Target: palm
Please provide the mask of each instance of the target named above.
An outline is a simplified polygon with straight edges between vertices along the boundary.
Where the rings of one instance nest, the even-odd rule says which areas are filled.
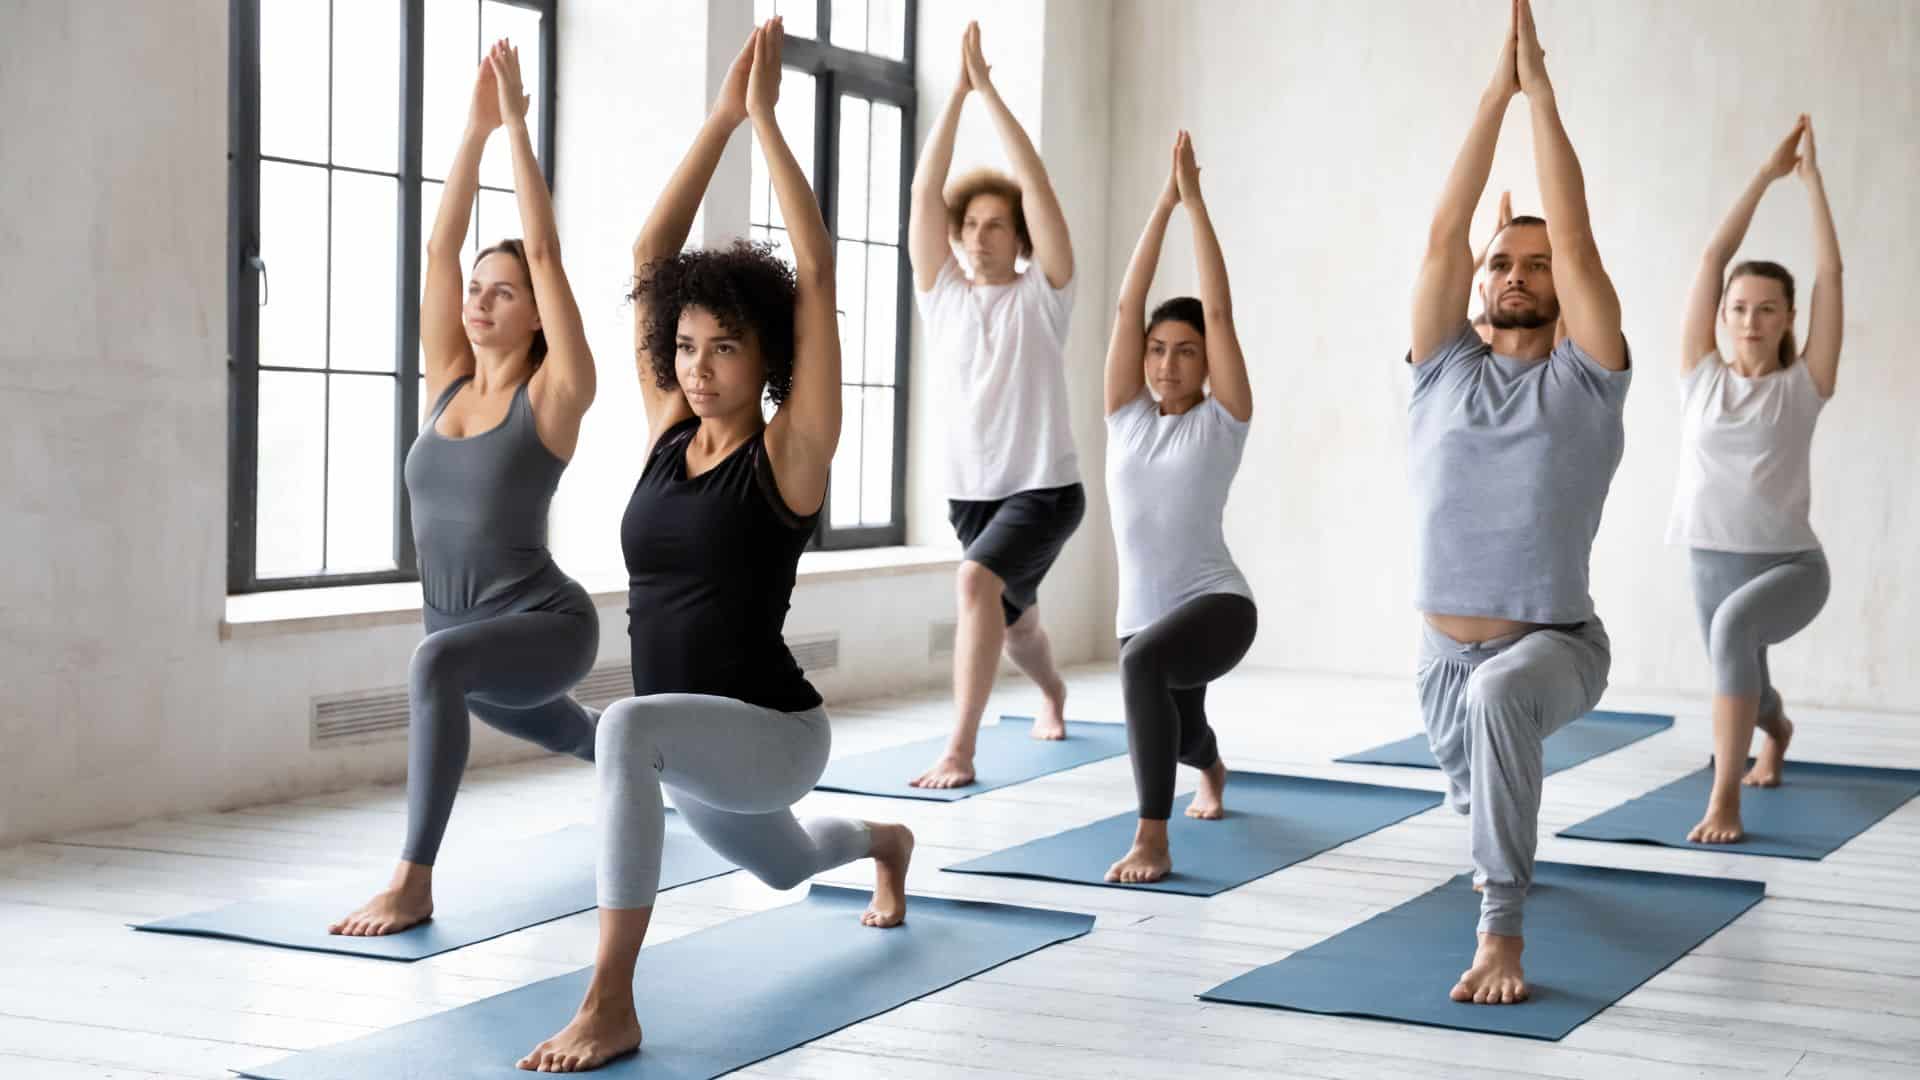
[[[755,49],[761,31],[757,27],[749,37],[742,50],[733,61],[716,102],[716,109],[737,120],[747,116],[748,87]]]
[[[781,56],[783,41],[783,28],[777,17],[763,27],[754,44],[754,57],[748,77],[747,94],[747,106],[750,115],[771,116],[777,103],[781,76]]]
[[[490,55],[490,65],[493,69],[497,86],[498,109],[502,117],[517,121],[525,118],[529,103],[522,87],[517,50],[507,45],[504,39],[496,45]]]
[[[1804,140],[1799,158],[1796,163],[1796,171],[1802,180],[1811,180],[1818,172],[1818,168],[1813,131],[1810,120],[1803,117],[1800,125],[1804,131]]]
[[[1199,193],[1199,170],[1190,137],[1183,132],[1177,144],[1175,174],[1178,191],[1183,200],[1196,198]]]
[[[1797,123],[1788,135],[1776,148],[1768,161],[1768,171],[1771,178],[1778,179],[1796,171],[1802,162],[1797,152],[1806,126],[1803,121]]]

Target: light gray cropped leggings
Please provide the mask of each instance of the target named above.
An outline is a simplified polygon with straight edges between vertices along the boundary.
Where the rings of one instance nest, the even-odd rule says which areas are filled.
[[[1545,628],[1475,644],[1457,642],[1424,622],[1416,684],[1431,748],[1449,784],[1448,804],[1457,812],[1470,815],[1470,852],[1477,884],[1483,888],[1479,932],[1521,936],[1525,897],[1533,876],[1544,771],[1543,741],[1594,707],[1604,691],[1610,667],[1610,642],[1599,619],[1571,626]]]
[[[1713,668],[1716,694],[1759,697],[1759,717],[1770,720],[1782,715],[1782,701],[1770,681],[1766,652],[1768,646],[1781,643],[1810,624],[1827,601],[1830,583],[1828,564],[1821,549],[1779,554],[1748,554],[1692,549],[1690,561],[1697,615]]]
[[[688,694],[661,694],[625,699],[610,706],[599,721],[596,744],[602,838],[598,869],[598,906],[613,909],[651,908],[658,888],[664,839],[663,785],[671,790],[676,808],[696,834],[714,850],[776,889],[789,889],[817,873],[870,855],[871,834],[864,822],[832,817],[799,822],[790,809],[821,777],[829,757],[831,735],[824,707],[789,714],[724,697]]]

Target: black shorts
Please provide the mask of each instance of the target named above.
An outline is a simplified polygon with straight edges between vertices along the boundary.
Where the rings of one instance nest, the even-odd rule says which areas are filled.
[[[1002,602],[1006,625],[1011,625],[1036,602],[1038,586],[1085,515],[1086,503],[1083,485],[1076,483],[1062,487],[1018,492],[1003,499],[982,501],[949,500],[949,519],[965,549],[964,558],[982,565],[1004,580]]]

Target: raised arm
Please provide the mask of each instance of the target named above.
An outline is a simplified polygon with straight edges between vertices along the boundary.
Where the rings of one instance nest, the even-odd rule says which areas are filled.
[[[790,392],[767,428],[766,442],[780,493],[790,509],[802,514],[813,513],[824,501],[830,468],[840,437],[842,407],[841,354],[835,307],[836,277],[833,243],[805,175],[777,123],[776,107],[781,76],[781,59],[784,31],[778,16],[762,27],[755,43],[747,99],[750,119],[766,160],[794,254],[796,274],[794,373]]]
[[[1552,252],[1553,279],[1568,336],[1601,366],[1617,372],[1626,368],[1629,356],[1621,330],[1621,305],[1593,238],[1580,164],[1560,118],[1533,19],[1530,0],[1515,0],[1518,26],[1517,64],[1521,88],[1528,100],[1534,138],[1534,155]]]
[[[1024,214],[1033,245],[1032,259],[1055,289],[1065,288],[1074,275],[1074,259],[1067,223],[1043,162],[1024,129],[993,87],[981,47],[978,23],[969,23],[963,48],[968,80],[987,108],[1012,163],[1014,179],[1020,184]]]
[[[534,409],[536,427],[547,446],[563,457],[570,457],[577,440],[580,421],[596,395],[596,375],[579,310],[563,267],[551,196],[532,146],[526,122],[529,99],[523,90],[517,50],[502,39],[489,53],[509,140],[525,252],[535,301],[547,345],[547,356],[529,383],[529,400]]]
[[[1180,197],[1188,213],[1192,230],[1195,262],[1206,329],[1206,354],[1212,395],[1229,414],[1243,423],[1250,420],[1253,406],[1252,393],[1245,360],[1233,318],[1231,294],[1224,255],[1200,191],[1199,171],[1189,132],[1182,131],[1176,146],[1176,174]]]
[[[1433,218],[1413,297],[1410,357],[1415,365],[1425,361],[1450,339],[1466,316],[1475,266],[1469,245],[1470,219],[1485,188],[1491,169],[1501,124],[1511,99],[1518,92],[1515,25],[1511,17],[1491,82],[1480,99],[1470,130],[1449,174]]]
[[[720,159],[732,134],[747,117],[746,97],[750,70],[760,29],[754,30],[736,57],[703,126],[657,200],[637,236],[632,250],[635,285],[646,279],[654,261],[675,256],[682,250]],[[649,431],[649,445],[668,429],[693,414],[678,386],[660,387],[647,342],[647,325],[652,313],[643,301],[634,303],[633,330],[636,369]]]
[[[1489,235],[1487,240],[1474,255],[1473,268],[1476,273],[1484,266],[1493,239],[1510,224],[1513,217],[1511,205],[1511,192],[1503,190],[1497,209],[1495,230]]]
[[[963,39],[963,53],[958,80],[921,150],[911,185],[908,228],[909,254],[917,291],[928,292],[937,280],[940,269],[952,255],[948,211],[944,196],[944,189],[950,173],[959,120],[966,96],[972,89],[965,60]]]
[[[1144,338],[1147,299],[1161,253],[1169,219],[1180,198],[1176,177],[1178,141],[1176,136],[1174,162],[1130,259],[1120,290],[1106,358],[1104,384],[1104,403],[1106,415],[1111,415],[1137,397],[1144,386]]]
[[[1808,191],[1814,227],[1817,256],[1817,269],[1812,295],[1808,339],[1801,355],[1816,388],[1823,397],[1831,397],[1836,388],[1837,370],[1843,334],[1843,267],[1837,235],[1816,156],[1813,130],[1809,119],[1803,116],[1804,139],[1797,170]]]
[[[447,172],[436,217],[427,242],[420,316],[421,353],[427,402],[434,401],[452,380],[472,373],[475,362],[465,328],[463,314],[464,276],[461,260],[479,181],[479,165],[489,135],[502,124],[499,98],[490,57],[481,61],[474,83],[466,129]]]
[[[1796,122],[1794,129],[1781,142],[1751,180],[1714,233],[1700,259],[1683,314],[1683,338],[1680,358],[1682,374],[1690,373],[1700,360],[1717,349],[1715,331],[1726,271],[1745,238],[1756,209],[1769,185],[1794,170],[1804,122]]]

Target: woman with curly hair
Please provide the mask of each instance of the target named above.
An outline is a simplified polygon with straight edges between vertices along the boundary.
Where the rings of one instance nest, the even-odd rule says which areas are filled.
[[[841,425],[840,364],[832,244],[812,192],[776,121],[783,30],[777,18],[756,30],[732,67],[708,119],[642,229],[634,249],[636,358],[652,442],[621,527],[630,581],[629,618],[635,696],[612,705],[600,720],[596,749],[603,837],[598,873],[600,935],[593,978],[572,1023],[520,1061],[520,1068],[559,1073],[591,1069],[639,1047],[643,1035],[633,997],[634,966],[652,914],[663,845],[663,785],[688,824],[710,847],[776,888],[789,889],[817,873],[868,856],[876,860],[876,889],[862,923],[887,928],[903,922],[912,834],[903,826],[834,818],[798,821],[789,808],[815,784],[830,757],[828,716],[781,637],[799,558],[821,511]],[[680,252],[730,134],[749,118],[762,147],[791,237],[796,268],[790,270],[763,245]],[[763,421],[762,396],[777,408]]]

